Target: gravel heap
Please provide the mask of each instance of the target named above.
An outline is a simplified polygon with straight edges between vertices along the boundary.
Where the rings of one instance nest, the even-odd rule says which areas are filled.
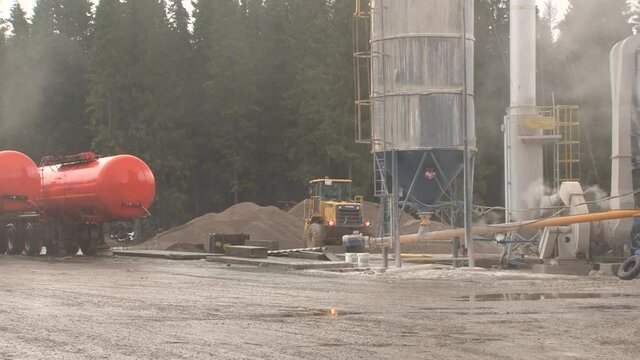
[[[233,234],[249,234],[251,240],[278,240],[281,249],[302,247],[303,222],[301,217],[297,218],[272,206],[264,207],[248,202],[234,205],[221,213],[209,213],[159,234],[148,241],[137,246],[140,249],[153,249],[164,250],[178,244],[208,244],[210,234],[214,233]]]

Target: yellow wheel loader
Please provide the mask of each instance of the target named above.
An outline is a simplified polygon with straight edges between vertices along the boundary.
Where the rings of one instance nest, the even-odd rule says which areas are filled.
[[[355,231],[362,232],[370,225],[370,221],[363,221],[363,196],[351,197],[351,180],[345,179],[326,179],[316,179],[309,182],[309,198],[305,200],[304,227],[304,239],[308,247],[321,247],[327,245],[342,245],[342,236],[351,234]]]

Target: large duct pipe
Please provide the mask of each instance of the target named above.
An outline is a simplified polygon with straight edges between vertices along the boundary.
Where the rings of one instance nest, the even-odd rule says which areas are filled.
[[[617,219],[623,219],[635,217],[640,217],[640,209],[632,209],[628,210],[613,210],[604,212],[564,216],[500,224],[480,226],[474,226],[471,232],[475,235],[485,235],[494,233],[515,232],[519,232],[524,230],[537,229],[548,227],[553,227]],[[464,236],[464,228],[453,229],[405,235],[400,236],[400,240],[401,244],[412,244],[421,241],[444,240],[450,240]],[[371,238],[371,245],[381,245],[389,242],[390,238]]]
[[[612,48],[610,56],[612,103],[612,145],[611,168],[611,196],[610,205],[611,209],[631,208],[636,204],[632,193],[633,189],[632,172],[632,125],[634,117],[638,116],[634,99],[634,89],[636,85],[636,68],[637,64],[636,55],[640,48],[640,35],[634,35],[618,43]],[[618,255],[622,255],[623,246],[629,239],[632,221],[614,220],[607,223],[605,229],[605,236]]]
[[[510,7],[510,68],[511,72],[510,97],[510,107],[529,106],[536,106],[536,19],[535,0],[511,0]]]
[[[543,146],[539,141],[522,139],[519,123],[526,115],[536,115],[536,15],[535,0],[510,0],[510,107],[508,115],[505,119],[505,199],[507,210],[507,221],[514,220],[525,220],[535,217],[535,212],[511,211],[517,209],[528,209],[537,206],[536,195],[541,195],[543,172]]]

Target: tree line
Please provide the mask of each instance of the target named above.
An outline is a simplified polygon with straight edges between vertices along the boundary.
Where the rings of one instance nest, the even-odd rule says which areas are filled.
[[[0,23],[0,147],[22,150],[36,160],[45,155],[75,153],[91,149],[103,155],[129,153],[142,157],[154,171],[159,189],[152,213],[159,226],[167,227],[204,213],[221,210],[236,202],[251,201],[264,205],[303,198],[308,179],[327,176],[354,178],[356,192],[371,199],[373,170],[368,146],[354,143],[352,30],[353,0],[201,0],[193,3],[193,12],[187,11],[181,0],[99,0],[37,0],[30,18],[17,1],[12,7],[9,18]],[[540,12],[538,75],[544,81],[538,101],[548,105],[551,92],[560,103],[580,103],[593,147],[583,151],[583,161],[592,155],[594,167],[582,165],[582,176],[591,183],[608,184],[610,101],[608,81],[608,51],[613,44],[632,33],[628,18],[633,15],[623,0],[585,2],[573,0],[568,14],[555,30],[553,12]],[[508,59],[508,0],[476,0],[476,118],[479,153],[476,168],[476,201],[488,204],[502,204],[502,153],[500,125],[509,102]],[[556,41],[550,32],[561,31]]]

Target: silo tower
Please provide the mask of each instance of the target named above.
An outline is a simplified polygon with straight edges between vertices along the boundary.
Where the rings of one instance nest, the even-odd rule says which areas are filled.
[[[370,114],[371,121],[370,138],[375,167],[375,194],[382,197],[394,192],[390,184],[396,184],[398,196],[418,211],[435,211],[438,203],[445,202],[455,205],[460,203],[454,195],[455,180],[463,171],[463,153],[465,142],[465,122],[469,148],[475,153],[474,97],[473,87],[474,43],[473,0],[371,0],[369,10],[357,0],[355,23],[370,21],[370,46],[369,53],[358,48],[359,41],[356,35],[356,64],[364,64],[371,69],[368,82],[361,78],[362,70],[356,67],[356,127],[359,140],[363,140],[362,133],[367,131],[361,120]],[[367,32],[355,26],[354,34],[359,35]],[[391,159],[397,159],[395,167]]]

